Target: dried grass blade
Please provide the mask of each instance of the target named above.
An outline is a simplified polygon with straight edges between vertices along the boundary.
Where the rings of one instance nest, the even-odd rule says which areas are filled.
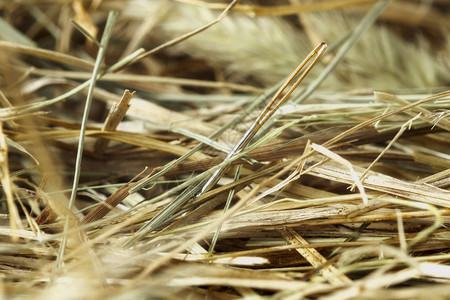
[[[396,179],[386,175],[371,171],[366,176],[363,184],[366,188],[378,191],[392,195],[399,196],[409,199],[430,204],[450,208],[450,191],[449,191],[425,184],[412,183]],[[310,174],[319,177],[350,184],[354,183],[352,175],[348,172],[342,169],[340,165],[333,162],[326,162],[311,169]],[[355,166],[354,169],[357,176],[361,176],[363,171],[360,167]]]
[[[179,43],[199,33],[220,22],[232,9],[240,0],[233,0],[222,12],[216,19],[205,25],[192,31],[172,40],[165,43],[151,50],[144,53],[135,59],[132,63],[139,60],[149,56],[166,48],[170,47]]]
[[[36,43],[27,36],[18,30],[6,21],[5,21],[3,17],[0,17],[0,37],[4,40],[13,41],[25,46],[26,47],[36,47]]]
[[[316,3],[308,3],[285,5],[272,5],[268,6],[256,5],[238,4],[234,9],[235,12],[243,13],[253,17],[269,16],[273,17],[280,16],[285,16],[308,12],[319,11],[332,10],[349,6],[361,5],[376,2],[379,0],[337,0],[335,1],[323,1]],[[218,10],[224,8],[226,4],[216,3],[211,3],[203,1],[179,0],[178,1]]]
[[[144,172],[147,170],[144,170],[133,178],[129,182],[122,186],[115,192],[108,197],[108,198],[103,201],[95,208],[91,211],[81,220],[81,224],[87,224],[98,220],[102,218],[106,215],[115,207],[120,203],[128,196],[130,195],[130,189],[137,185],[139,181],[135,183],[133,181]],[[146,178],[139,180],[141,181]]]
[[[296,248],[296,251],[302,255],[313,267],[317,268],[327,281],[328,280],[331,284],[340,285],[351,284],[352,282],[348,277],[332,265],[330,265],[326,258],[321,255],[316,249],[312,248]],[[297,245],[308,245],[308,242],[302,237],[292,228],[288,228],[278,231],[286,240],[290,244]]]
[[[359,177],[356,173],[352,165],[349,161],[344,159],[335,153],[329,150],[322,146],[312,143],[311,148],[320,153],[341,164],[345,166],[348,170],[351,177],[354,181],[354,185],[356,185],[357,186],[359,190],[364,204],[366,205],[368,204],[368,200],[364,187],[361,182]]]
[[[65,65],[76,67],[86,70],[93,70],[94,64],[85,60],[69,55],[60,52],[43,49],[28,46],[20,45],[15,43],[4,41],[0,41],[0,49],[15,52],[49,60],[64,64]]]
[[[430,118],[432,114],[430,111],[418,105],[411,108],[412,112],[406,111],[404,112],[416,118],[417,114],[419,114],[420,118],[425,121],[433,125],[441,128],[449,132],[450,132],[450,121],[444,119],[440,119],[435,125]],[[395,95],[390,94],[382,92],[374,92],[375,99],[397,103],[403,106],[407,106],[411,104],[409,102]]]
[[[375,123],[380,120],[385,119],[394,115],[412,108],[425,103],[443,98],[450,96],[450,89],[449,91],[445,91],[420,100],[389,112],[372,118],[357,125],[349,129],[324,143],[323,146],[328,147],[336,143],[344,138],[369,125]]]
[[[121,121],[124,117],[130,106],[129,103],[136,92],[129,93],[129,90],[125,90],[123,95],[121,99],[118,104],[114,104],[111,108],[103,126],[101,131],[115,131],[117,127]],[[94,152],[99,155],[101,155],[108,144],[108,140],[102,139],[98,139],[94,146]]]
[[[306,89],[300,96],[292,101],[294,103],[299,103],[305,100],[325,79],[336,67],[339,63],[353,46],[358,42],[362,35],[377,19],[380,15],[387,7],[391,2],[391,0],[385,0],[377,3],[364,17],[355,29],[351,31],[346,41],[345,42],[336,54],[332,61],[331,61],[321,73]]]
[[[6,137],[3,132],[3,124],[4,123],[0,122],[0,174],[1,182],[6,198],[8,208],[9,218],[9,225],[12,231],[11,239],[15,242],[18,241],[18,237],[17,230],[23,229],[20,218],[18,210],[14,200],[13,191],[14,193],[12,181],[9,173],[8,152],[8,148],[7,144]]]
[[[100,66],[103,60],[108,43],[112,33],[112,29],[118,16],[118,12],[110,12],[108,16],[107,22],[105,27],[105,31],[102,37],[95,65],[93,71],[92,78],[89,82],[89,90],[86,101],[82,121],[75,165],[73,184],[68,206],[69,210],[73,209],[76,197],[80,174],[85,134],[93,93],[97,78],[100,71]],[[61,243],[58,254],[55,267],[55,271],[58,271],[61,267],[68,238],[68,234],[70,223],[70,219],[67,215],[64,225],[64,236]]]

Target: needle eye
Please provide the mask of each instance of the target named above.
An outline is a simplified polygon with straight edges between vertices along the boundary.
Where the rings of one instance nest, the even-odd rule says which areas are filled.
[[[302,81],[313,67],[322,55],[327,47],[327,43],[321,43],[314,49],[308,55],[298,66],[294,71],[282,85],[262,111],[254,122],[225,158],[224,162],[229,160],[239,151],[245,148],[258,131],[286,100]],[[228,169],[230,165],[225,165],[214,172],[196,196],[198,197],[213,187]],[[295,79],[302,69],[304,70],[301,74],[288,90],[283,95],[283,92],[287,89],[289,84]],[[310,62],[310,63],[305,69],[303,68]]]

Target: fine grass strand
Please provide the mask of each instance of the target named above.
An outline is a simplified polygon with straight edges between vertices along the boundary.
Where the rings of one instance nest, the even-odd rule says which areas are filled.
[[[384,0],[386,1],[381,1],[375,5],[371,11],[367,13],[354,30],[352,30],[347,39],[339,49],[333,59],[325,68],[315,80],[306,89],[298,98],[293,99],[292,103],[300,103],[313,93],[317,88],[325,79],[336,67],[339,63],[353,46],[357,43],[362,36],[364,32],[368,30],[370,27],[377,19],[384,10],[388,7],[392,0]]]
[[[77,22],[74,20],[70,20],[73,25],[88,39],[90,40],[94,43],[100,48],[102,47],[101,42],[100,42],[94,37],[86,30]]]
[[[213,238],[212,239],[211,244],[208,251],[208,257],[211,257],[214,251],[215,246],[217,242],[220,233],[221,227],[222,226],[219,226],[214,234]],[[234,195],[235,191],[235,189],[231,189],[228,194],[224,209],[222,210],[225,212],[228,210],[231,204],[231,201]],[[239,165],[235,173],[234,181],[238,181],[240,176],[242,165]]]
[[[74,180],[69,205],[69,209],[72,209],[73,207],[76,196],[76,192],[78,185],[80,174],[80,170],[84,145],[85,132],[87,127],[88,117],[92,101],[93,95],[93,91],[95,87],[97,78],[100,70],[100,66],[104,59],[105,54],[110,38],[111,38],[112,30],[118,16],[118,12],[111,12],[108,16],[107,22],[105,26],[105,30],[101,40],[100,45],[98,52],[97,57],[89,84],[89,88],[85,104],[85,107],[81,122],[80,134],[79,139],[74,175]]]
[[[298,97],[294,97],[291,102],[295,104],[301,103],[307,99],[319,86],[333,71],[345,56],[348,52],[359,40],[362,36],[365,31],[376,21],[379,16],[386,8],[391,2],[391,0],[384,0],[386,1],[381,1],[375,5],[373,9],[365,15],[356,28],[350,32],[346,37],[345,35],[345,40],[331,62],[323,69],[318,77],[308,85],[302,93]],[[268,122],[267,128],[273,125],[274,120]]]
[[[0,18],[0,37],[4,40],[11,42],[12,42],[25,46],[31,47],[35,47],[37,46],[35,42],[30,39],[25,35],[12,26],[1,17]]]
[[[86,129],[88,116],[92,102],[93,92],[96,83],[96,79],[100,70],[100,66],[104,58],[105,53],[110,37],[111,39],[112,29],[118,16],[118,12],[110,12],[100,44],[100,46],[90,82],[88,94],[85,105],[84,113],[83,113],[76,159],[73,184],[69,202],[69,210],[73,209],[76,197],[80,175],[83,150],[84,144],[84,133]],[[55,272],[56,271],[60,270],[68,237],[68,235],[65,235],[62,240],[57,259]],[[68,216],[65,221],[64,231],[67,232],[70,224]]]
[[[218,137],[222,134],[229,128],[231,128],[237,124],[238,124],[247,116],[252,112],[264,101],[277,90],[282,83],[280,82],[279,84],[275,85],[265,93],[259,96],[245,109],[243,113],[239,115],[227,124],[222,127],[212,134],[209,138],[211,140]],[[160,171],[153,175],[131,190],[130,193],[133,193],[138,191],[155,180],[169,171],[170,169],[183,161],[201,149],[205,145],[202,143],[200,143],[190,151],[180,157],[176,160],[171,162],[167,165]]]
[[[90,85],[92,79],[89,79],[71,90],[64,93],[54,98],[25,105],[21,107],[5,108],[0,109],[0,116],[3,117],[15,116],[19,115],[24,115],[49,106],[62,101],[69,97],[78,93]],[[105,74],[112,72],[122,67],[139,55],[145,50],[139,49],[122,60],[109,67],[105,72],[98,74],[96,80],[100,78]]]
[[[221,167],[216,169],[209,179],[205,182],[202,181],[198,184],[197,184],[188,191],[186,190],[167,207],[153,218],[145,227],[142,234],[138,234],[136,238],[126,244],[125,246],[130,244],[131,242],[141,238],[162,224],[163,220],[167,221],[171,219],[173,214],[179,209],[196,193],[197,197],[206,192],[220,179],[221,174],[225,173],[229,165],[227,162],[235,158],[233,157],[239,155],[237,150],[244,150],[247,146],[245,141],[250,142],[250,141],[260,127],[267,121],[281,104],[292,92],[307,74],[314,64],[320,57],[326,48],[326,44],[322,43],[317,47],[310,54],[289,77],[283,84],[265,108],[263,112],[256,120],[250,128],[227,156],[224,160]],[[305,65],[307,66],[289,90],[285,92],[284,91],[290,82],[294,80],[298,73],[302,70]],[[315,57],[309,65],[307,65],[313,57]],[[263,114],[267,112],[267,116]],[[249,131],[253,129],[256,131]]]
[[[278,299],[425,299],[431,295],[442,299],[448,294],[450,233],[449,93],[449,2],[440,0],[419,1],[325,0],[312,4],[228,1],[221,3],[194,0],[61,1],[0,1],[4,41],[0,41],[0,86],[1,151],[0,236],[1,299],[205,299],[263,298]],[[331,45],[293,96],[235,158],[224,162],[229,148],[243,134],[300,59],[321,40]],[[216,170],[231,167],[211,190],[203,194],[196,192]],[[120,13],[110,35],[104,29],[112,10]],[[111,36],[100,67],[100,39]],[[98,45],[85,35],[70,20],[76,21],[98,39]],[[79,176],[71,211],[69,205],[75,175]],[[78,162],[80,134],[84,137],[81,168]],[[113,119],[107,116],[121,100],[125,100]],[[17,33],[34,45],[27,46],[16,39]],[[87,120],[85,100],[93,99]],[[125,90],[136,91],[132,97]]]

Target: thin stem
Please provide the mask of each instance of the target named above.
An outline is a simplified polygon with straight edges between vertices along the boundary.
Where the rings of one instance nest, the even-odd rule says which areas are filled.
[[[71,195],[69,202],[69,209],[72,210],[74,205],[74,202],[76,197],[76,193],[79,181],[83,150],[84,146],[85,131],[86,131],[88,117],[92,101],[94,89],[96,84],[101,64],[104,58],[106,49],[110,39],[112,31],[113,26],[116,21],[118,16],[118,12],[110,12],[108,16],[107,22],[105,26],[105,32],[102,37],[96,61],[94,67],[90,83],[88,92],[80,130],[80,134],[77,152],[76,162],[75,167],[74,178]]]
[[[192,186],[189,190],[182,193],[173,201],[145,225],[141,229],[137,231],[135,235],[122,246],[126,247],[129,246],[138,240],[144,237],[149,233],[165,223],[173,219],[174,213],[186,203],[196,193],[197,197],[207,192],[210,188],[214,186],[223,174],[228,170],[230,161],[234,160],[243,155],[240,151],[245,148],[257,132],[264,124],[275,112],[300,83],[319,59],[327,47],[326,43],[321,43],[304,59],[296,69],[288,78],[277,91],[259,116],[250,127],[241,139],[230,152],[221,164],[210,170],[195,177],[203,179],[205,174],[215,170],[215,171],[204,185],[203,180]],[[303,68],[310,60],[311,62],[287,92],[281,96],[288,86]],[[186,182],[176,188],[190,184]],[[142,182],[147,184],[149,179]],[[139,189],[143,186],[139,184]],[[156,174],[150,178],[154,178]]]
[[[111,36],[113,26],[118,16],[118,12],[110,12],[107,21],[100,45],[96,61],[94,67],[85,106],[80,132],[80,136],[77,153],[73,184],[69,204],[69,209],[72,210],[75,202],[77,188],[79,181],[85,133],[89,111],[92,100],[94,87],[99,73],[101,63],[104,57],[107,45]],[[57,271],[61,268],[68,237],[68,233],[70,222],[69,216],[66,216],[64,227],[64,236],[61,242],[54,271]],[[56,275],[56,272],[53,274]]]
[[[354,30],[350,33],[347,40],[346,40],[333,59],[326,67],[321,73],[303,92],[300,96],[292,100],[293,103],[300,103],[313,93],[316,89],[336,67],[339,63],[353,46],[357,43],[364,32],[377,20],[379,16],[389,4],[390,4],[391,0],[386,0],[380,2],[376,4],[372,10],[364,16],[364,17]]]
[[[208,253],[208,257],[211,257],[214,251],[215,246],[219,237],[220,232],[223,225],[219,225],[214,235],[210,245]],[[233,197],[235,192],[235,188],[232,188],[229,192],[225,206],[223,210],[223,214],[227,212],[231,204],[231,201]],[[239,180],[242,167],[242,165],[239,165],[236,171],[234,179],[235,182]]]

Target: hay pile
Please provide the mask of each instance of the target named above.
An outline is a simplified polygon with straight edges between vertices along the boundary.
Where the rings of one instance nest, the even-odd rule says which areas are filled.
[[[2,298],[9,299],[261,299],[429,299],[450,299],[450,218],[450,90],[450,4],[446,1],[389,1],[361,0],[204,2],[191,0],[175,1],[128,1],[37,0],[31,1],[0,1],[0,95],[1,103],[0,168],[2,192],[0,261]],[[279,86],[305,56],[321,41],[329,44],[328,50],[304,81],[258,133],[249,146],[226,162],[222,162]],[[216,169],[230,164],[228,171],[213,189],[198,195],[198,191]]]

